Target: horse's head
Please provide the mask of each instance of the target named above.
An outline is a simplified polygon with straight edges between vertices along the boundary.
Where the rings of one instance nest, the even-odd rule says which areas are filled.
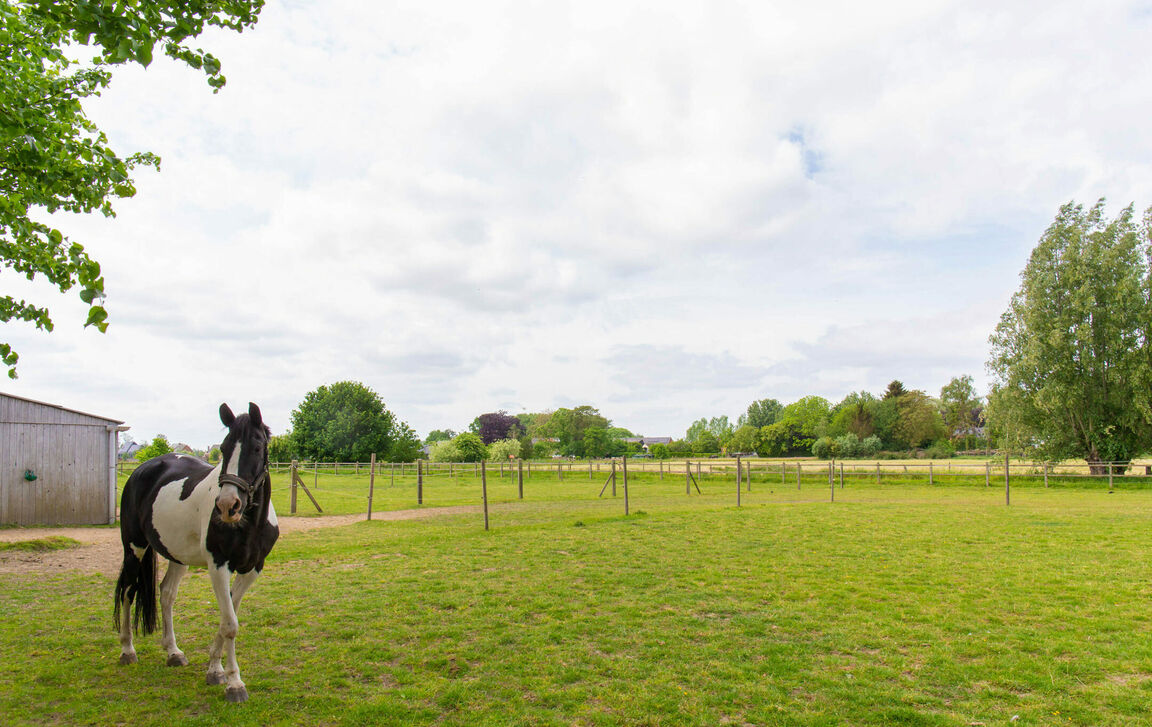
[[[220,489],[215,504],[220,520],[228,524],[239,524],[259,488],[267,484],[268,472],[268,461],[267,448],[271,431],[263,424],[260,409],[256,404],[250,402],[248,413],[235,416],[226,403],[220,406],[221,421],[229,430],[221,445],[222,472],[220,476]]]

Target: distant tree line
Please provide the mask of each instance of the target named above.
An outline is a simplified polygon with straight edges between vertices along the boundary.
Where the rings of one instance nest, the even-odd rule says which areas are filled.
[[[984,403],[976,394],[971,376],[960,376],[952,379],[936,399],[919,390],[907,390],[899,380],[892,381],[880,397],[864,391],[850,393],[835,405],[820,396],[807,396],[787,405],[771,398],[755,400],[733,424],[727,416],[698,419],[688,429],[684,438],[668,445],[669,454],[756,454],[761,456],[874,457],[882,451],[905,452],[923,449],[930,457],[951,456],[958,449],[966,449],[987,444],[982,427]]]
[[[504,461],[511,459],[537,459],[555,456],[600,458],[636,454],[641,449],[638,443],[623,440],[634,435],[627,429],[616,427],[593,406],[582,405],[572,408],[561,408],[551,411],[512,415],[503,410],[481,414],[472,421],[467,432],[457,433],[450,429],[431,431],[425,441],[429,448],[429,458],[433,461],[451,462]]]

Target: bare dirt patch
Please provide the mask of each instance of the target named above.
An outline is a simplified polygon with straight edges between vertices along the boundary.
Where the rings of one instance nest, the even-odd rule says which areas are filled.
[[[119,527],[23,527],[0,530],[0,543],[42,539],[53,536],[67,537],[82,543],[77,547],[46,552],[14,551],[0,552],[0,574],[29,573],[60,573],[67,572],[98,573],[114,578],[118,573],[122,558],[122,550]],[[278,520],[282,538],[289,537],[294,533],[323,528],[344,526],[366,520],[366,513],[351,515],[304,517],[284,517]],[[477,506],[414,509],[373,513],[373,521],[408,520],[480,512]]]

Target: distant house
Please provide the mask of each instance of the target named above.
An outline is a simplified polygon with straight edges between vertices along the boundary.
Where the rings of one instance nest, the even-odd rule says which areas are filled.
[[[179,454],[196,454],[192,447],[184,443],[176,443],[173,447],[173,452]]]
[[[134,459],[138,451],[143,449],[143,445],[134,441],[128,440],[121,444],[118,450],[118,459]]]
[[[656,444],[663,444],[668,445],[674,440],[670,437],[626,437],[621,439],[626,443],[638,444],[645,452],[649,451],[651,445]]]

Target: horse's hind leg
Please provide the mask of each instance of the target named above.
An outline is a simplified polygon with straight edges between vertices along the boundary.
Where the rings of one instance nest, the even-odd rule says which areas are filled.
[[[163,635],[160,644],[167,654],[167,666],[185,666],[189,664],[185,655],[177,646],[174,633],[173,614],[173,605],[176,599],[181,580],[188,570],[186,566],[169,560],[168,566],[160,587],[160,597],[162,612]]]
[[[124,665],[137,663],[138,659],[134,647],[132,629],[132,603],[125,595],[120,601],[119,614],[120,618],[119,631],[119,641],[121,648],[121,654],[119,658],[119,664]]]
[[[121,648],[119,663],[125,665],[137,663],[138,660],[133,641],[133,602],[138,595],[138,581],[140,572],[143,565],[139,556],[146,551],[126,544],[121,571],[118,579],[115,596],[115,612],[119,634],[119,641]]]

